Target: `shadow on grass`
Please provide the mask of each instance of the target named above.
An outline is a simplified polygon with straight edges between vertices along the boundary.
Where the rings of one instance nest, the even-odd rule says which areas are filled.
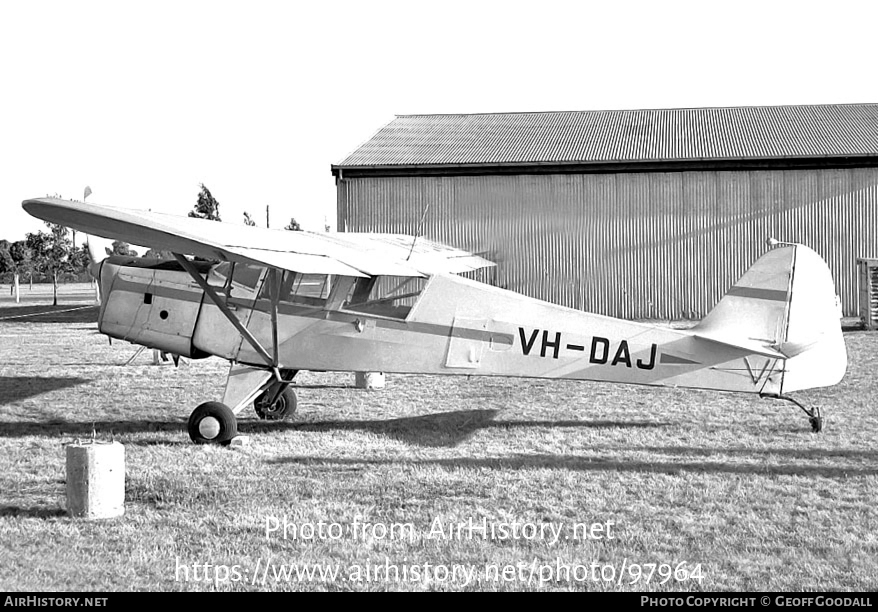
[[[342,431],[358,431],[386,436],[406,443],[429,447],[448,447],[457,445],[469,438],[478,431],[492,425],[493,421],[497,414],[496,410],[475,410],[471,411],[460,411],[384,420],[354,421],[328,421],[299,424],[291,423],[282,423],[299,431],[313,432]],[[267,423],[247,423],[243,428],[270,429],[273,424]]]
[[[52,518],[66,516],[67,514],[65,510],[60,508],[35,507],[27,508],[11,505],[0,505],[0,517],[15,517],[38,518]]]
[[[186,430],[186,423],[182,421],[149,421],[145,420],[87,421],[63,421],[55,419],[44,422],[20,422],[0,421],[0,438],[5,437],[10,438],[32,436],[48,437],[67,436],[90,438],[94,431],[101,440],[107,437],[141,433],[165,433],[170,432],[177,433]],[[175,441],[145,440],[142,444],[171,444]],[[130,443],[138,444],[137,440]]]
[[[52,391],[73,387],[89,382],[91,380],[77,377],[41,377],[25,376],[21,377],[5,376],[0,376],[0,406]]]
[[[238,431],[243,434],[268,434],[292,430],[297,431],[321,433],[337,431],[356,431],[382,435],[413,445],[432,447],[454,447],[482,429],[555,428],[665,427],[666,423],[642,422],[589,421],[495,421],[497,410],[476,410],[451,412],[386,420],[302,422],[288,421],[238,421]],[[0,437],[48,436],[91,436],[93,429],[100,436],[145,433],[181,432],[186,430],[186,420],[172,421],[125,420],[101,421],[63,421],[55,419],[45,422],[20,422],[0,421]],[[142,442],[129,440],[133,444],[172,444],[176,441],[146,440]]]
[[[466,410],[386,420],[319,421],[306,423],[284,422],[239,422],[239,430],[243,433],[259,433],[275,431],[281,428],[307,432],[358,431],[382,435],[410,444],[431,447],[453,447],[465,441],[478,431],[485,429],[550,428],[616,428],[665,427],[667,423],[632,421],[587,421],[583,420],[545,421],[494,421],[499,411],[493,410]]]
[[[764,462],[766,456],[774,456],[807,460],[822,458],[851,458],[866,459],[878,461],[878,450],[836,449],[782,448],[724,448],[680,447],[675,446],[663,447],[643,447],[637,446],[636,450],[670,455],[693,456],[719,456],[723,455],[742,456],[761,456]],[[795,433],[800,433],[804,436],[814,435],[798,429]],[[614,449],[607,448],[606,450],[619,450],[618,448]]]
[[[55,306],[43,305],[8,307],[0,307],[0,324],[19,323],[97,323],[100,306],[85,306],[72,304]]]
[[[683,461],[677,462],[595,458],[578,456],[530,455],[517,454],[509,457],[493,458],[403,459],[372,459],[305,457],[290,457],[268,461],[269,464],[339,467],[353,466],[370,467],[393,466],[433,466],[451,469],[491,469],[509,471],[540,469],[549,469],[592,472],[630,472],[660,474],[698,473],[754,474],[836,478],[878,475],[878,468],[866,468],[811,465],[772,465],[764,462],[764,457],[754,456],[759,462],[741,464],[719,461],[715,462]]]

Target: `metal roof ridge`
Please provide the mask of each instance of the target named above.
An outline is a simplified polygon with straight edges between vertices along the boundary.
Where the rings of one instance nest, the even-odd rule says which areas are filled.
[[[878,102],[857,102],[853,103],[785,104],[765,105],[756,104],[750,105],[726,106],[684,107],[649,108],[614,109],[563,110],[482,112],[462,113],[428,113],[396,114],[394,118],[439,117],[497,116],[510,115],[536,115],[569,114],[604,113],[617,112],[645,112],[717,110],[760,109],[805,108],[857,107],[878,106]]]
[[[331,164],[332,168],[343,165],[345,161],[351,157],[372,140],[385,129],[389,127],[394,120],[394,118],[373,132],[371,136],[361,142],[357,147],[352,150],[336,164]]]

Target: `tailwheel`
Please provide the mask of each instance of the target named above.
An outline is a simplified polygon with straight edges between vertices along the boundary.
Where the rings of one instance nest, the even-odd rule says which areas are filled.
[[[217,402],[205,402],[197,407],[190,416],[188,423],[188,432],[192,441],[198,444],[217,444],[228,445],[237,434],[237,420],[231,409],[223,403]]]
[[[765,395],[764,397],[770,397],[785,400],[793,403],[805,412],[808,418],[813,433],[820,433],[824,427],[824,416],[823,416],[820,408],[816,406],[809,409],[792,397],[783,395]]]
[[[257,415],[260,419],[267,420],[284,420],[294,415],[297,408],[297,396],[294,390],[290,387],[289,383],[274,383],[259,396],[254,400],[254,407]]]
[[[824,424],[824,419],[822,415],[819,407],[814,407],[810,412],[809,421],[811,425],[813,433],[818,433],[822,431]]]

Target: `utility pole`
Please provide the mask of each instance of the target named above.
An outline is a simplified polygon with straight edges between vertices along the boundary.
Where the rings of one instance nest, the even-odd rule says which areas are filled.
[[[87,200],[87,198],[92,192],[91,188],[87,185],[84,189],[83,203]],[[76,248],[76,231],[74,228],[72,231],[72,241],[73,251],[75,254]]]
[[[95,302],[100,305],[101,299],[98,279],[92,276],[91,282],[95,297]],[[87,185],[84,190],[83,202],[86,202],[88,196],[92,194],[92,189]],[[91,257],[91,248],[88,240],[88,236],[87,234],[86,248],[89,252],[89,256]],[[73,252],[76,252],[75,229],[73,235]]]
[[[270,228],[269,211],[269,205],[266,205],[266,228]]]

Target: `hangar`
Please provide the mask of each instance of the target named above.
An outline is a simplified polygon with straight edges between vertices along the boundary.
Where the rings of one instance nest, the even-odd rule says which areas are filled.
[[[332,169],[337,185],[338,226],[341,230],[414,233],[487,255],[499,265],[476,276],[482,281],[570,307],[627,319],[701,319],[733,283],[766,248],[767,238],[806,243],[829,261],[846,316],[858,315],[857,257],[878,257],[878,104],[821,105],[398,116]]]

